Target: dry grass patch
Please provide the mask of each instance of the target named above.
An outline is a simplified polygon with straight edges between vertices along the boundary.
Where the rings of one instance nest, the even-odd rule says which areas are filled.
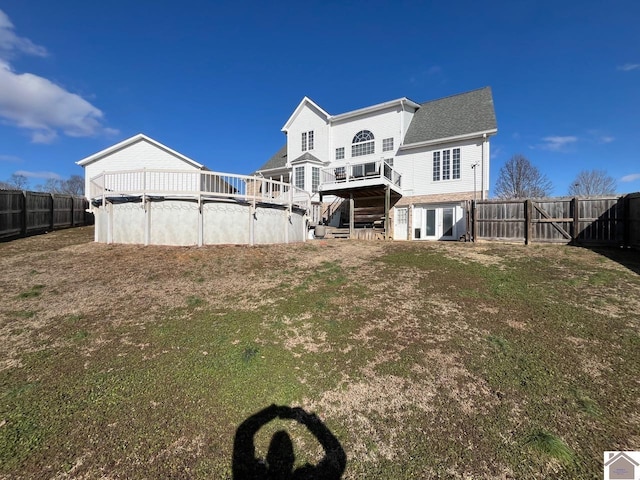
[[[234,432],[242,420],[272,403],[301,406],[317,413],[339,439],[349,458],[344,478],[585,478],[599,475],[602,450],[637,449],[639,424],[637,390],[640,338],[640,265],[635,254],[557,246],[401,242],[325,241],[257,247],[150,247],[93,244],[91,228],[79,228],[0,244],[0,478],[229,478]],[[264,457],[272,432],[286,426],[290,431],[299,461],[316,461],[322,455],[315,440],[300,426],[274,422],[259,432],[255,451]]]

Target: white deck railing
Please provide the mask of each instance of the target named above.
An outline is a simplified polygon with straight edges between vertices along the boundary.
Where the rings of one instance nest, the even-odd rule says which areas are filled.
[[[112,197],[145,196],[166,196],[202,199],[217,198],[235,199],[250,202],[261,202],[300,207],[308,211],[311,205],[310,194],[288,183],[266,179],[259,177],[198,170],[192,171],[142,169],[125,171],[104,172],[90,179],[90,199],[105,202]]]
[[[340,166],[336,166],[322,169],[321,174],[321,184],[346,183],[379,178],[384,179],[394,185],[401,187],[401,175],[383,160],[372,161],[359,163],[351,163]]]

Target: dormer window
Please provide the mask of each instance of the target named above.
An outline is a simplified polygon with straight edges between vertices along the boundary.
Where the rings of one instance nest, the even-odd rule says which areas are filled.
[[[361,156],[371,154],[373,154],[375,150],[374,139],[373,133],[367,130],[362,130],[355,135],[352,142],[352,157]]]

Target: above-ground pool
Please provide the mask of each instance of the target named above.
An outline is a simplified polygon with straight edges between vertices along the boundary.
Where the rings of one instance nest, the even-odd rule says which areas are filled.
[[[255,177],[204,171],[143,170],[104,172],[90,180],[90,198],[95,219],[95,241],[103,243],[118,243],[152,245],[181,245],[244,244],[248,245],[301,242],[306,240],[308,231],[308,215],[311,203],[309,194],[286,183]]]

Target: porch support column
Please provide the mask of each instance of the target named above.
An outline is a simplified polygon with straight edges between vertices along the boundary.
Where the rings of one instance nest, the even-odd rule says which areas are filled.
[[[385,229],[384,236],[385,240],[389,240],[389,221],[390,199],[390,185],[386,185],[385,190],[385,224],[384,222]]]
[[[354,202],[353,193],[350,193],[349,204],[349,209],[350,213],[349,220],[349,231],[350,237],[352,240],[355,236],[354,221]]]

